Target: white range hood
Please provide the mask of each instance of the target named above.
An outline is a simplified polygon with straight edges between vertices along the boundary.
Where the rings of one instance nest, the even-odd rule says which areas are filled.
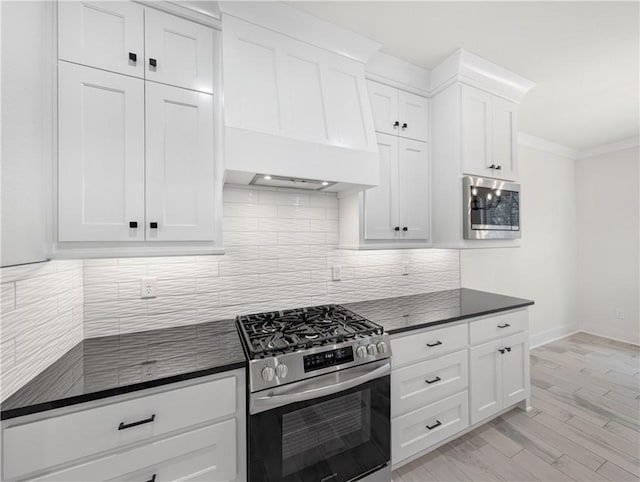
[[[346,192],[356,191],[379,184],[379,160],[373,121],[365,80],[365,64],[381,46],[377,43],[280,3],[266,2],[222,2],[223,58],[225,183],[256,184],[276,185],[276,180],[301,188]],[[263,176],[271,177],[272,184],[267,183]]]

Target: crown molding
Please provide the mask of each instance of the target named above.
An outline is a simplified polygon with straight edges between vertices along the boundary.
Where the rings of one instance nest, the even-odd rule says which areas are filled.
[[[580,150],[577,155],[576,159],[585,159],[613,152],[632,148],[640,146],[640,136],[626,139],[616,142],[593,147],[591,148]]]
[[[518,144],[524,146],[532,148],[558,156],[571,159],[576,159],[579,153],[579,151],[564,145],[545,139],[522,132],[518,132]]]
[[[411,92],[418,95],[429,96],[430,75],[430,71],[405,61],[382,52],[377,52],[369,61],[365,69],[367,78],[376,81]]]

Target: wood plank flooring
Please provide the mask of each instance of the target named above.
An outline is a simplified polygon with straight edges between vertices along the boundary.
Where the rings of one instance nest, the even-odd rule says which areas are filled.
[[[393,472],[393,482],[462,481],[640,481],[640,347],[579,333],[531,351],[531,386],[533,411],[528,413],[515,409],[448,444],[408,464]]]

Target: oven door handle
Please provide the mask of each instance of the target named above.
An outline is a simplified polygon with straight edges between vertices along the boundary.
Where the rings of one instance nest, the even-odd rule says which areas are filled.
[[[300,390],[291,391],[287,391],[281,394],[277,393],[278,389],[274,389],[269,394],[250,398],[250,413],[255,414],[275,408],[293,403],[314,399],[344,391],[370,381],[390,374],[391,370],[391,366],[388,361],[382,365],[374,369],[367,365],[360,366],[356,373],[349,375],[349,370],[319,377],[301,382],[303,385]],[[330,377],[335,381],[331,383],[323,383],[321,379],[325,377]]]

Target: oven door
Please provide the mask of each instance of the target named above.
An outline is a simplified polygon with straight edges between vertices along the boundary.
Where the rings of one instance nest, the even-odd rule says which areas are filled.
[[[253,482],[262,481],[293,481],[344,482],[358,479],[390,463],[390,364],[388,359],[309,379],[251,395],[250,408],[249,480]]]

